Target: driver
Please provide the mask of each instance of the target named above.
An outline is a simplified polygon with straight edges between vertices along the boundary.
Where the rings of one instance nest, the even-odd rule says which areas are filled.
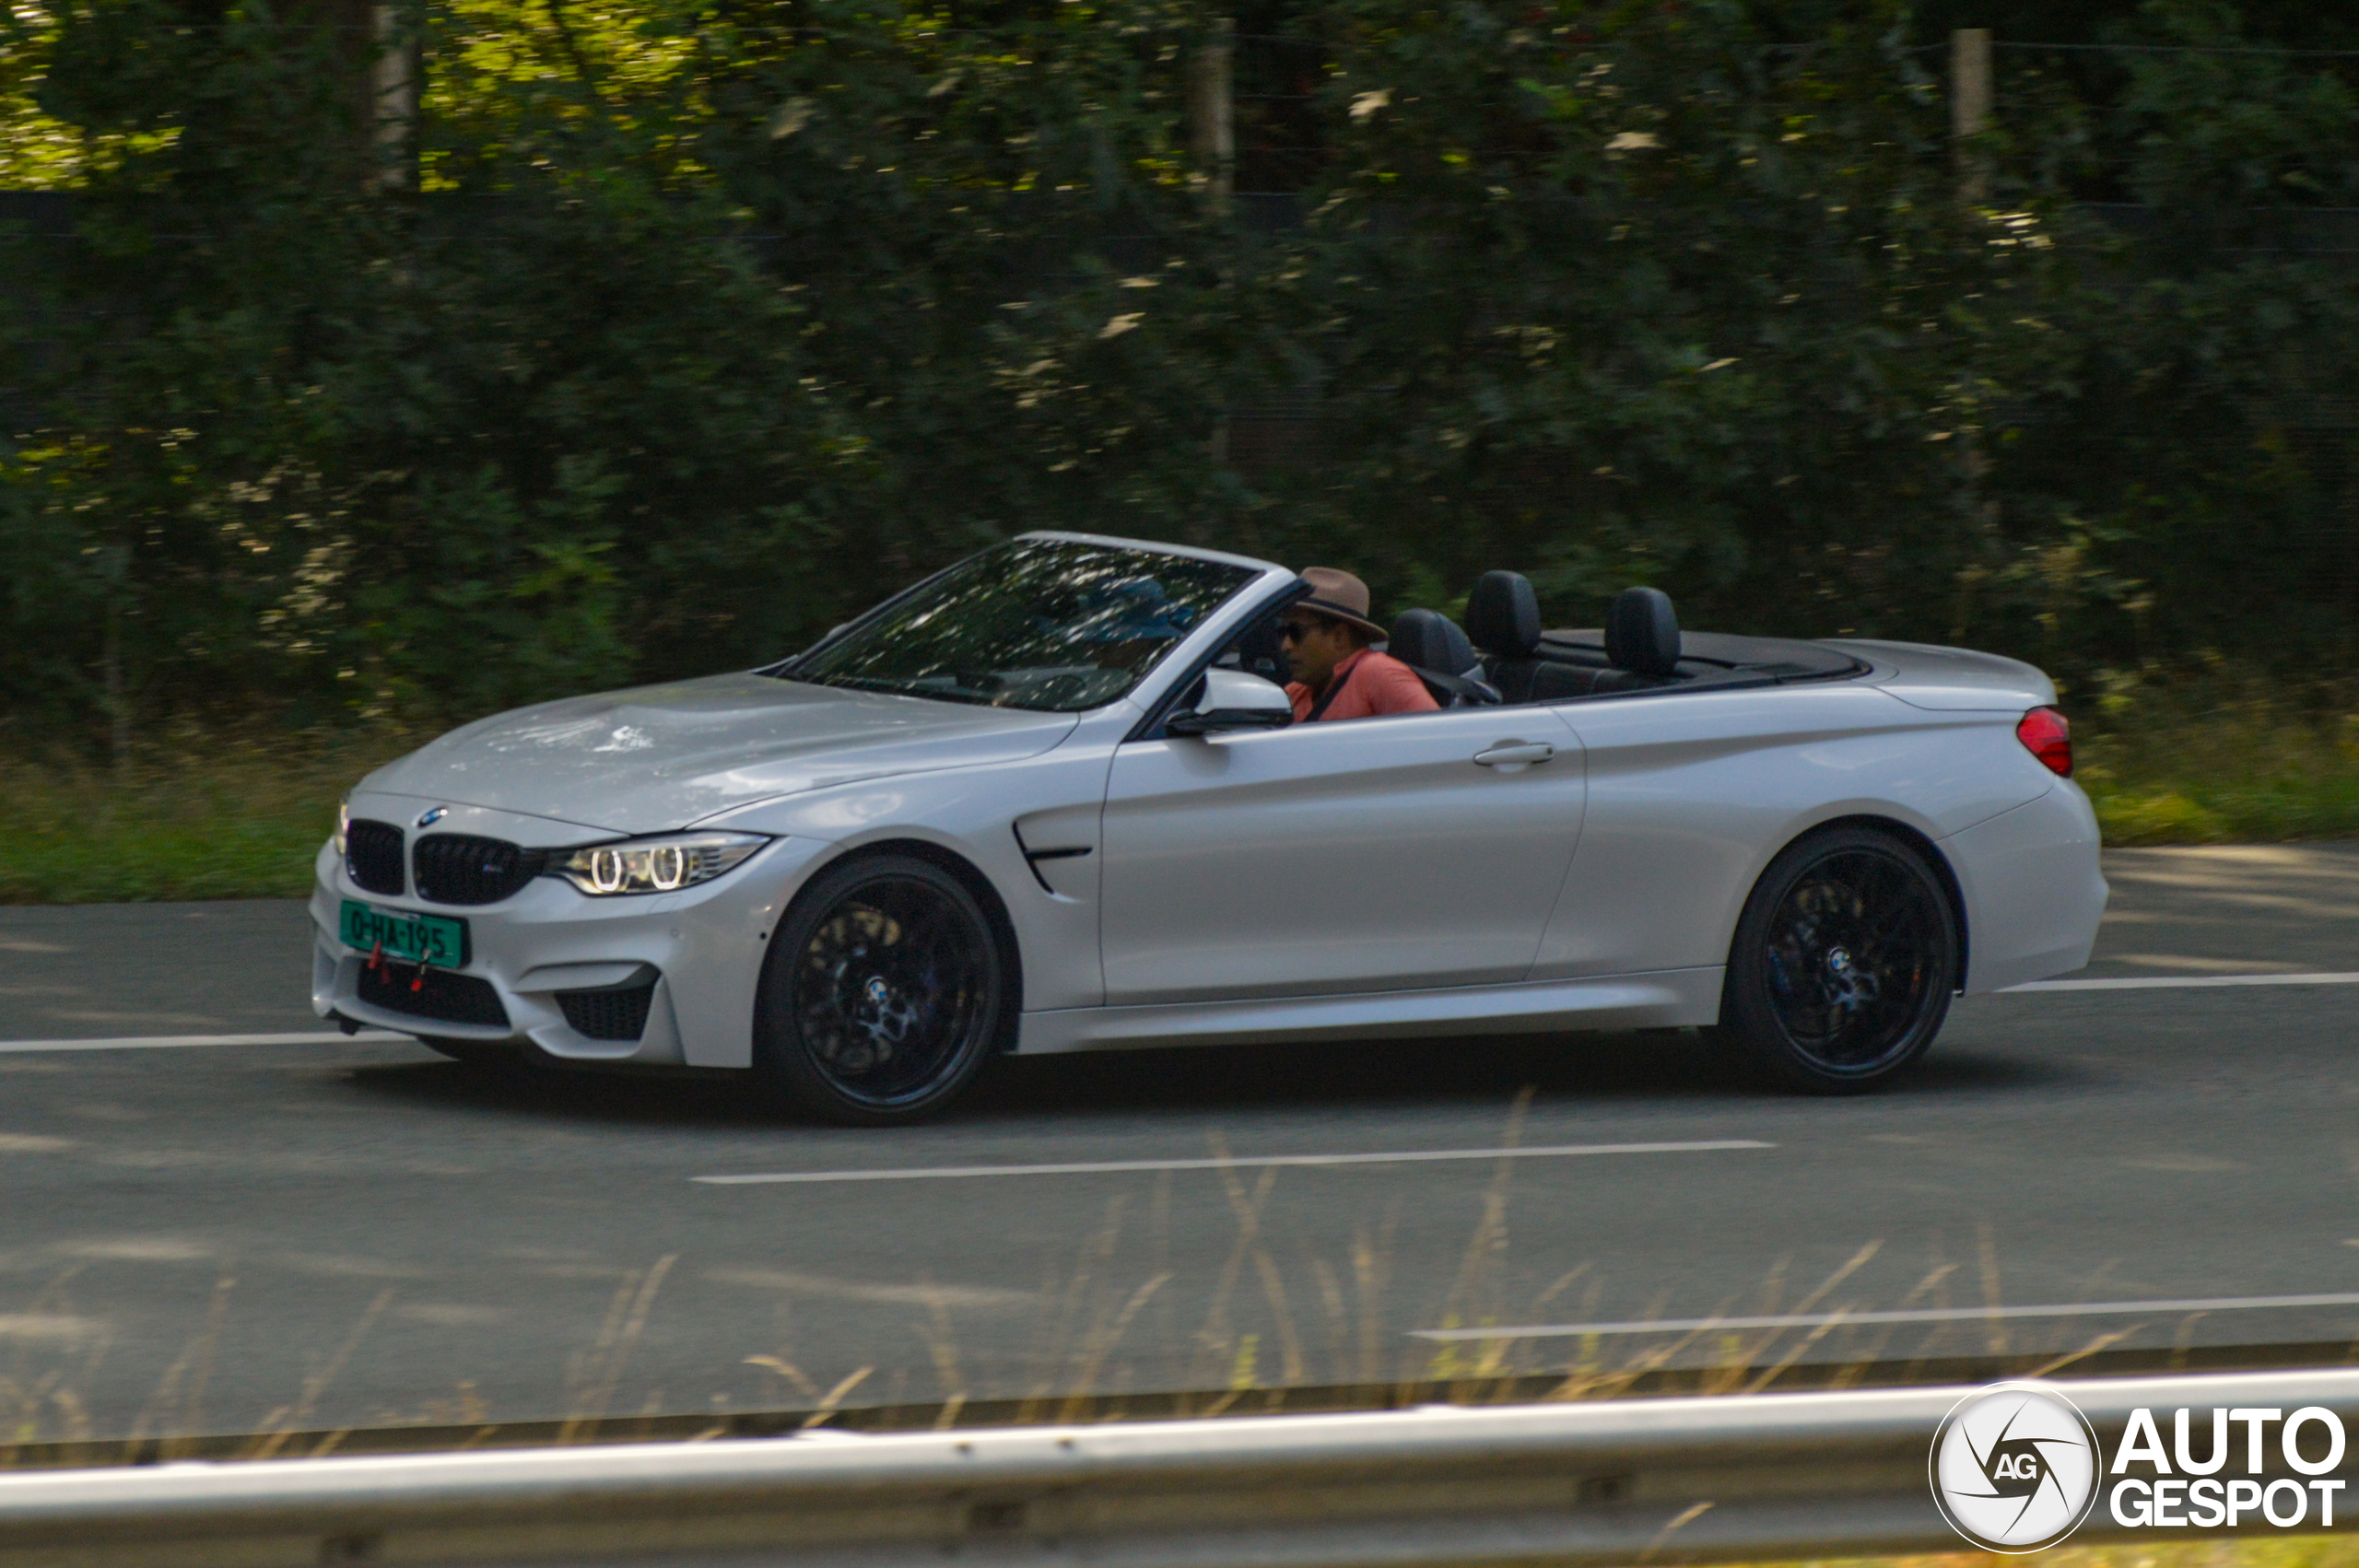
[[[1356,576],[1336,568],[1313,567],[1300,573],[1312,594],[1289,607],[1280,631],[1295,679],[1286,687],[1294,707],[1295,721],[1336,720],[1436,709],[1438,705],[1421,679],[1405,664],[1371,647],[1387,633],[1367,616],[1371,596],[1366,584]]]

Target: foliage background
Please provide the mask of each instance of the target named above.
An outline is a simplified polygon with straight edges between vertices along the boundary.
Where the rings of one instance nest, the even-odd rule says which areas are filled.
[[[2003,18],[1916,14],[1893,0],[1303,0],[1232,15],[1173,0],[933,9],[891,0],[436,0],[398,16],[424,72],[414,145],[381,148],[355,83],[378,47],[363,9],[339,0],[16,0],[0,40],[0,185],[71,193],[64,208],[1,205],[0,720],[29,743],[116,752],[190,729],[419,728],[580,688],[754,663],[981,543],[1037,526],[1181,539],[1354,566],[1381,601],[1451,607],[1494,565],[1529,570],[1555,624],[1591,624],[1605,595],[1632,580],[1670,590],[1692,626],[1962,641],[2031,657],[2093,711],[2219,665],[2314,678],[2348,661],[2359,606],[2359,58],[2225,52],[2359,45],[2335,18],[2184,0],[2076,12],[2021,44]],[[1186,118],[1191,62],[1234,28],[1238,43],[1239,195],[1191,152]],[[1952,146],[1939,41],[1947,26],[2001,22],[1999,123],[1971,148]]]

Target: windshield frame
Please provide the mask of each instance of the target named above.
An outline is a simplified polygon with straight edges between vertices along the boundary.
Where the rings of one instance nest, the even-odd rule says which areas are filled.
[[[1014,536],[1001,543],[1070,544],[1152,556],[1174,557],[1235,568],[1253,573],[1170,646],[1122,694],[1088,708],[1071,709],[1030,708],[1007,704],[999,710],[1011,713],[1063,713],[1075,717],[1129,706],[1142,706],[1152,711],[1164,705],[1170,692],[1267,603],[1267,591],[1299,580],[1292,569],[1263,559],[1214,549],[1128,537],[1040,529]],[[751,673],[842,692],[897,696],[968,707],[989,707],[933,693],[865,688],[851,682],[804,681],[796,673],[804,661],[864,629],[997,544],[958,558],[871,606],[796,653],[757,668]]]

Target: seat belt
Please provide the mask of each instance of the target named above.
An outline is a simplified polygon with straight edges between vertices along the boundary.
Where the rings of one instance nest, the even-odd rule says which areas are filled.
[[[1415,666],[1409,667],[1438,698],[1447,694],[1458,707],[1498,706],[1505,700],[1496,688],[1477,676],[1453,675]]]
[[[1319,720],[1361,668],[1361,664],[1356,664],[1340,680],[1331,679],[1325,690],[1316,700],[1302,722],[1311,722]]]

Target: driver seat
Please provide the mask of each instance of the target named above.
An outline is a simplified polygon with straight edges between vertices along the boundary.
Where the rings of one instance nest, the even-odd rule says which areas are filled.
[[[1403,612],[1394,624],[1385,651],[1415,672],[1442,708],[1457,708],[1496,705],[1504,700],[1497,689],[1484,678],[1483,664],[1467,635],[1449,618],[1429,609],[1413,609]]]

